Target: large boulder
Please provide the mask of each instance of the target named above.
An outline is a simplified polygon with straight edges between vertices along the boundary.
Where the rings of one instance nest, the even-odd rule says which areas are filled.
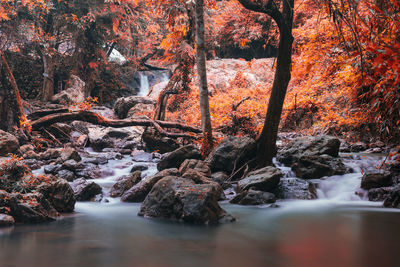
[[[236,196],[229,202],[233,204],[248,205],[257,205],[270,204],[276,202],[276,199],[274,194],[273,193],[258,191],[250,189],[251,190],[246,190],[236,195]]]
[[[315,186],[311,183],[305,180],[297,178],[282,178],[277,188],[273,193],[275,194],[278,199],[298,199],[311,200],[317,198],[317,194]]]
[[[247,162],[252,159],[256,156],[256,143],[254,139],[247,137],[233,137],[233,136],[225,139],[215,148],[209,156],[206,161],[209,165],[212,172],[223,171],[227,173],[231,173],[235,167],[239,168]]]
[[[384,201],[383,205],[385,206],[383,207],[396,208],[400,208],[400,184],[398,184],[398,185],[394,187]]]
[[[276,189],[278,185],[283,174],[280,170],[276,168],[271,166],[267,166],[267,167],[250,172],[246,177],[238,181],[238,187],[242,190],[247,190],[251,188],[262,191],[271,192]]]
[[[17,154],[19,151],[20,146],[17,138],[9,133],[6,132],[2,130],[0,130],[0,156],[6,156],[11,153],[13,154]]]
[[[139,104],[150,104],[155,105],[156,103],[157,102],[152,99],[147,97],[137,96],[132,96],[128,97],[124,97],[117,99],[114,105],[114,111],[119,118],[122,119],[126,118],[130,109],[134,107]]]
[[[164,136],[163,136],[158,132],[154,129],[150,127],[149,127],[143,132],[142,139],[145,144],[147,150],[152,151],[157,151],[160,153],[165,153],[173,151],[179,148],[179,144],[178,143],[175,139]]]
[[[382,187],[378,188],[373,188],[368,190],[368,197],[369,201],[383,201],[390,196],[391,192],[393,191],[393,187]]]
[[[77,201],[87,201],[91,200],[97,195],[102,193],[102,189],[99,185],[94,182],[89,182],[82,178],[75,180],[71,185],[72,188],[74,192],[75,197]]]
[[[136,171],[128,175],[120,177],[117,179],[117,183],[114,184],[111,189],[110,194],[111,197],[119,197],[129,189],[131,188],[141,180],[141,171]]]
[[[5,214],[0,213],[0,227],[9,226],[13,225],[15,222],[14,218],[12,216]]]
[[[51,99],[52,102],[61,104],[66,105],[78,103],[83,102],[85,99],[84,91],[85,89],[85,82],[83,81],[78,77],[74,75],[71,75],[69,80],[68,83],[68,88],[65,90],[53,96]]]
[[[179,171],[183,176],[188,170],[192,170],[197,171],[204,175],[204,176],[209,177],[211,176],[211,171],[209,167],[205,162],[201,160],[191,159],[186,159],[181,165],[179,169]]]
[[[368,172],[364,173],[361,182],[361,188],[368,190],[373,188],[386,187],[392,185],[392,174],[388,171],[371,171],[373,172]]]
[[[296,162],[300,157],[305,156],[313,156],[322,155],[326,154],[333,157],[338,157],[340,142],[338,138],[325,135],[321,135],[317,136],[309,136],[297,138],[292,141],[279,152],[277,156],[277,160],[285,164],[290,166]]]
[[[326,176],[338,175],[342,175],[346,173],[351,172],[351,169],[345,166],[340,158],[335,158],[325,154],[326,155],[302,156],[292,165],[292,169],[295,173],[297,177],[305,179],[317,179]]]
[[[165,169],[174,168],[179,168],[183,162],[187,159],[201,159],[201,154],[199,149],[192,145],[188,145],[177,149],[165,155],[160,161],[157,165],[157,169],[160,171]]]
[[[96,151],[101,151],[105,148],[123,148],[127,142],[136,143],[137,145],[140,141],[143,130],[138,127],[134,126],[130,127],[125,127],[117,129],[109,127],[106,128],[104,127],[93,126],[88,128],[88,140],[92,148]]]
[[[123,193],[121,197],[121,201],[126,202],[142,202],[146,197],[156,183],[163,178],[167,176],[175,176],[179,175],[179,173],[178,169],[174,168],[170,169],[167,169],[160,172],[151,177],[147,177],[147,178],[141,181],[124,193]]]
[[[38,188],[38,192],[42,193],[44,196],[50,203],[58,212],[71,212],[74,210],[76,199],[75,201],[74,191],[66,180],[62,179],[57,180],[44,185],[42,185]]]
[[[0,191],[0,213],[6,212],[14,218],[15,222],[20,223],[38,223],[42,222],[55,220],[59,216],[58,212],[54,209],[47,199],[40,193],[33,193],[23,194],[15,193],[11,194],[4,191]]]
[[[225,221],[233,221],[234,219],[221,208],[218,203],[219,194],[218,190],[215,186],[208,184],[196,184],[192,181],[187,179],[172,176],[168,176],[157,182],[142,204],[139,213],[140,216],[159,218],[163,218],[195,224],[216,224]]]

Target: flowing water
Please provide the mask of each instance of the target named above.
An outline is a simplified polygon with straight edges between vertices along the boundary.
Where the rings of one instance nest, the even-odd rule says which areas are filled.
[[[159,71],[153,71],[151,72],[151,76],[148,75],[148,72],[139,72],[140,82],[140,89],[138,93],[139,96],[146,96],[149,94],[151,86],[161,82],[168,81],[169,79],[168,71],[161,70]],[[152,81],[149,80],[149,78],[152,78]]]
[[[381,203],[370,202],[353,193],[360,190],[361,167],[378,163],[377,158],[370,158],[346,161],[354,169],[355,173],[314,180],[318,185],[318,200],[296,200],[279,202],[279,208],[259,207],[248,207],[222,203],[223,208],[237,218],[237,222],[218,226],[193,226],[161,220],[148,219],[137,216],[141,204],[121,203],[118,198],[113,200],[107,197],[109,188],[119,176],[129,173],[133,163],[130,156],[119,160],[110,160],[103,168],[111,171],[109,177],[94,180],[102,185],[104,194],[111,202],[91,203],[77,203],[75,213],[55,222],[37,225],[23,225],[10,228],[0,228],[0,266],[198,266],[373,266],[399,266],[397,256],[400,239],[400,214],[398,210],[381,208]],[[156,171],[154,162],[148,162],[149,170],[145,171],[145,175],[151,175]],[[289,169],[281,166],[287,178],[293,176]]]

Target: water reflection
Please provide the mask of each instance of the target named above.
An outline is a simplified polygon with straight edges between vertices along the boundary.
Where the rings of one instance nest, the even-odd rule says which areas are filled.
[[[253,208],[225,205],[226,209],[239,219],[236,223],[219,226],[191,226],[163,221],[145,219],[137,216],[139,205],[126,204],[116,205],[78,204],[78,211],[85,211],[84,215],[66,218],[55,223],[18,226],[13,228],[1,229],[0,244],[0,266],[186,266],[376,266],[396,266],[397,245],[400,240],[400,213],[383,212],[379,209],[330,207],[315,209],[302,209],[296,206],[297,212],[284,208],[277,209]]]

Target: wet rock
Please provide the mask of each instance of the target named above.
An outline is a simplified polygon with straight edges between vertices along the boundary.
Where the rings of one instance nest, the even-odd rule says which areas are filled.
[[[400,208],[400,184],[393,188],[389,194],[389,196],[385,199],[383,205],[385,206],[383,207],[394,208]]]
[[[236,166],[236,170],[237,169],[256,156],[256,143],[254,139],[246,137],[228,137],[219,144],[212,152],[206,161],[209,165],[212,172],[223,171],[227,173],[231,173]]]
[[[47,160],[56,159],[60,158],[62,153],[61,149],[50,148],[46,150],[46,151],[39,154],[41,160]]]
[[[373,188],[369,190],[368,191],[368,199],[371,201],[383,201],[390,196],[391,191],[392,193],[393,187],[381,187],[379,188]]]
[[[76,177],[74,173],[75,172],[73,172],[69,170],[63,169],[64,170],[59,170],[56,175],[58,177],[66,180],[70,182],[72,182]]]
[[[20,150],[21,154],[24,154],[28,152],[29,151],[34,151],[34,149],[33,145],[29,144],[27,144],[22,146],[21,145]]]
[[[85,100],[84,91],[85,86],[85,82],[81,80],[78,76],[72,75],[70,75],[70,78],[67,84],[69,85],[67,89],[53,96],[51,99],[52,102],[66,105],[83,102]]]
[[[181,177],[184,178],[189,179],[196,183],[197,184],[212,184],[216,186],[216,187],[220,187],[220,185],[216,182],[207,177],[202,173],[198,171],[192,169],[188,169]],[[221,194],[223,193],[222,186],[221,188]]]
[[[246,190],[252,188],[258,190],[270,192],[276,189],[279,183],[282,176],[283,176],[282,172],[278,169],[269,165],[268,167],[262,168],[249,173],[244,179],[238,181],[238,187],[242,190]]]
[[[73,129],[81,134],[85,134],[88,135],[89,131],[88,127],[89,127],[90,124],[86,122],[80,121],[74,121],[69,124],[73,127]]]
[[[138,152],[140,153],[136,153],[132,156],[132,160],[138,162],[151,162],[153,159],[153,155],[151,153],[143,152]]]
[[[165,153],[173,151],[179,148],[179,146],[178,142],[174,139],[168,137],[162,136],[155,130],[151,128],[147,128],[144,132],[142,136],[143,141],[145,144],[147,150],[152,151],[157,151],[161,153]]]
[[[148,169],[149,168],[148,165],[144,165],[144,164],[142,165],[138,164],[140,165],[135,165],[131,168],[130,172],[132,173],[138,171],[143,171]]]
[[[55,220],[59,215],[49,202],[42,194],[38,193],[21,194],[17,193],[13,194],[10,194],[4,191],[0,191],[0,208],[1,212],[4,212],[3,209],[8,208],[9,212],[8,214],[14,218],[16,223],[38,223],[42,222]]]
[[[90,145],[93,149],[95,151],[100,152],[105,148],[112,148],[114,147],[114,143],[112,139],[108,137],[101,138],[95,139],[90,139],[90,137],[89,136]]]
[[[234,219],[221,208],[218,203],[219,193],[215,186],[207,184],[196,184],[190,180],[171,176],[168,176],[157,182],[142,204],[138,215],[147,217],[162,218],[196,224],[214,224],[225,221],[233,221]]]
[[[297,178],[281,178],[280,184],[279,184],[277,189],[273,192],[278,199],[300,199],[309,200],[317,198],[317,194],[315,186],[311,183],[305,180]]]
[[[350,147],[350,151],[353,152],[357,152],[364,151],[368,148],[367,144],[366,144],[362,142],[356,142],[358,143],[351,144]]]
[[[23,162],[26,166],[32,170],[40,169],[43,164],[42,162],[35,159],[24,159]]]
[[[221,185],[223,188],[225,190],[232,187],[232,184],[228,181],[229,177],[226,173],[222,172],[216,172],[218,173],[213,173],[211,176],[211,180],[212,180],[217,183]]]
[[[91,147],[96,151],[101,151],[105,149],[118,148],[122,149],[127,141],[132,141],[136,143],[141,143],[141,135],[143,130],[138,127],[133,126],[131,127],[126,127],[117,129],[109,127],[106,128],[102,127],[93,127],[95,126],[89,128],[89,132],[88,136]]]
[[[124,176],[123,176],[117,179],[117,183],[113,185],[110,192],[110,196],[113,197],[119,197],[129,189],[133,187],[136,184],[141,181],[141,171],[136,171],[128,175]]]
[[[274,194],[273,193],[258,191],[250,189],[251,190],[246,190],[240,193],[233,198],[233,199],[229,202],[233,204],[248,205],[257,205],[270,204],[276,202],[276,199]]]
[[[62,165],[60,164],[52,164],[44,166],[44,173],[47,174],[51,174],[55,175],[60,169],[61,171]]]
[[[201,159],[201,155],[200,150],[196,147],[192,145],[188,145],[177,149],[165,155],[160,161],[157,165],[157,169],[161,171],[162,170],[172,168],[179,168],[183,162],[187,159]]]
[[[76,165],[79,166],[75,171],[76,176],[79,177],[83,177],[87,179],[93,179],[103,177],[103,173],[102,171],[98,166],[94,164],[88,163],[89,164],[80,165]]]
[[[183,175],[189,170],[194,170],[201,173],[203,175],[207,177],[210,177],[211,175],[211,171],[209,166],[205,162],[201,160],[191,159],[186,159],[181,165],[179,169],[179,172]]]
[[[95,197],[97,195],[102,193],[102,189],[99,185],[94,182],[89,182],[82,178],[75,180],[71,185],[72,188],[74,192],[75,197],[77,201],[88,201]]]
[[[138,147],[138,143],[135,141],[128,141],[123,144],[122,149],[133,150]]]
[[[340,175],[351,172],[351,169],[347,168],[343,163],[341,159],[332,157],[328,155],[319,155],[317,156],[302,156],[292,165],[292,169],[295,173],[297,177],[305,179],[317,179],[325,176]]]
[[[107,157],[102,156],[98,155],[98,156],[91,158],[85,158],[83,161],[84,164],[89,163],[91,163],[97,165],[103,165],[108,163],[108,161]]]
[[[126,118],[129,111],[132,108],[139,104],[150,104],[155,105],[156,103],[157,102],[152,99],[147,97],[135,96],[131,96],[129,97],[125,97],[117,99],[114,105],[114,111],[117,116],[121,119],[122,119]]]
[[[361,182],[361,188],[368,190],[369,189],[382,187],[386,187],[392,185],[392,175],[390,172],[386,171],[374,171],[372,172],[368,172],[364,173]]]
[[[81,170],[84,168],[84,164],[76,161],[72,159],[66,161],[62,164],[62,168],[65,169],[72,171]],[[88,163],[87,165],[89,165]]]
[[[40,154],[39,154],[32,150],[31,150],[27,151],[27,152],[23,154],[23,158],[28,159],[33,159],[37,160],[40,159]]]
[[[14,225],[15,221],[13,217],[9,215],[5,214],[1,214],[0,212],[0,227],[2,227]]]
[[[2,130],[0,130],[0,156],[6,156],[11,153],[12,154],[18,154],[19,152],[19,147],[20,149],[19,143],[17,138],[9,133]]]
[[[61,152],[61,160],[64,161],[71,160],[75,160],[76,162],[80,162],[81,160],[81,158],[79,154],[74,148],[68,147]]]
[[[317,136],[311,136],[296,138],[278,153],[277,158],[278,161],[290,166],[303,156],[314,156],[326,154],[332,157],[338,157],[340,142],[339,138],[323,135]]]
[[[74,209],[76,200],[75,199],[74,192],[72,188],[66,180],[62,179],[57,180],[52,182],[48,184],[42,185],[37,189],[50,203],[58,212],[72,212]]]
[[[174,168],[172,169],[168,169],[161,171],[153,176],[141,181],[137,184],[135,185],[127,191],[121,196],[121,201],[126,202],[142,202],[146,197],[156,183],[163,178],[167,176],[176,176],[180,175],[178,169]]]

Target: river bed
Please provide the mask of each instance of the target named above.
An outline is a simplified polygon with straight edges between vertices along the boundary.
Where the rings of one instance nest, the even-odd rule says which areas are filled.
[[[332,266],[398,266],[398,245],[400,241],[400,210],[381,208],[382,203],[368,202],[363,195],[354,195],[359,188],[362,166],[375,164],[380,158],[368,158],[346,161],[356,172],[355,173],[315,180],[318,185],[318,200],[298,200],[278,202],[278,209],[266,206],[252,207],[233,205],[224,202],[220,205],[236,218],[237,222],[216,226],[194,226],[160,220],[149,219],[137,216],[141,204],[121,203],[117,198],[107,203],[77,202],[75,213],[55,222],[36,225],[23,225],[0,229],[0,266],[161,266]],[[94,180],[102,185],[105,198],[110,187],[118,176],[129,173],[131,158],[127,157],[121,160],[112,160],[103,167],[115,172],[108,177]],[[154,161],[146,172],[150,175],[156,171]],[[287,178],[292,175],[289,169],[281,166]]]

